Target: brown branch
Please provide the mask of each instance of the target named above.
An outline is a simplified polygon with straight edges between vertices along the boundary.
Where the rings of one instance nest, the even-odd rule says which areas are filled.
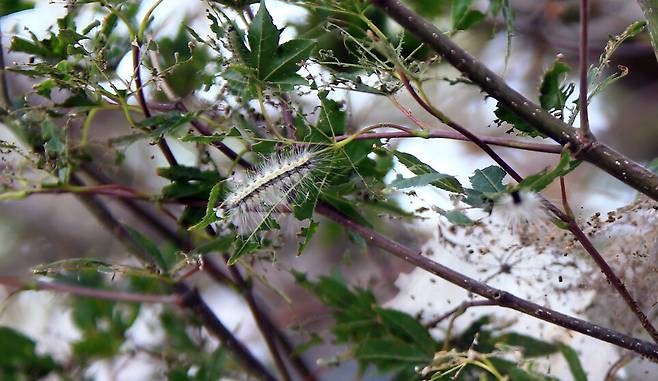
[[[518,297],[505,291],[492,287],[442,265],[424,256],[419,252],[408,248],[368,228],[353,221],[334,209],[320,203],[316,210],[322,214],[365,239],[369,243],[386,251],[417,267],[421,268],[445,280],[471,292],[493,301],[499,306],[509,308],[548,322],[618,346],[646,356],[654,361],[658,361],[658,345],[631,337],[622,333],[553,310]]]
[[[358,136],[353,140],[385,139],[400,138],[433,138],[457,140],[471,142],[470,139],[459,133],[448,131],[434,131],[427,133],[427,136],[420,136],[414,133],[401,131],[383,132],[366,133]],[[525,142],[507,138],[483,136],[477,136],[483,143],[493,145],[538,152],[557,154],[562,153],[562,146],[555,144],[548,144]],[[404,127],[386,123],[382,123],[377,125],[366,127],[369,128]],[[336,142],[349,138],[351,135],[340,135],[335,138]]]
[[[141,109],[145,117],[149,118],[152,116],[147,104],[144,94],[140,71],[140,52],[141,48],[136,39],[131,45],[133,69],[133,76],[135,80],[137,89],[136,90],[136,96]],[[177,166],[177,161],[166,140],[163,137],[158,140],[157,144],[165,157],[170,166]]]
[[[277,340],[285,352],[294,367],[304,380],[311,381],[315,381],[316,379],[309,367],[297,353],[295,353],[294,348],[286,336],[274,323],[262,309],[255,299],[251,284],[242,277],[237,266],[230,266],[229,270],[233,279],[229,278],[217,265],[215,261],[208,257],[204,260],[204,270],[213,278],[218,282],[232,286],[235,290],[243,295],[261,332],[266,340],[275,361],[277,357],[281,359],[277,349],[274,340]],[[284,364],[282,362],[276,366],[285,370]],[[229,260],[225,257],[225,261]]]
[[[109,300],[118,302],[147,303],[180,304],[182,299],[177,295],[163,295],[145,294],[125,292],[92,288],[79,286],[58,282],[34,280],[27,280],[12,276],[0,276],[0,284],[24,290],[41,290],[50,291],[97,299]]]
[[[217,317],[214,313],[201,297],[197,289],[192,289],[184,283],[178,283],[176,286],[178,294],[183,295],[183,299],[182,304],[192,310],[210,332],[220,339],[223,345],[236,356],[236,359],[241,362],[246,371],[259,378],[266,381],[275,381],[277,380],[251,353],[228,329]]]
[[[503,79],[457,45],[442,32],[405,6],[398,0],[369,0],[423,42],[442,56],[452,65],[459,70],[470,80],[478,85],[488,94],[530,124],[562,145],[570,144],[570,148],[577,153],[579,158],[591,163],[630,186],[658,201],[658,176],[607,146],[600,143],[586,145],[582,143],[576,130],[562,121],[556,118],[506,84]]]

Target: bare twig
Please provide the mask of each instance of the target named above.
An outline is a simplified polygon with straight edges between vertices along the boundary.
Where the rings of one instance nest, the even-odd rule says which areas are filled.
[[[137,85],[136,93],[137,99],[144,115],[147,119],[151,117],[151,113],[148,107],[144,94],[140,71],[140,53],[141,47],[135,39],[131,45],[133,69],[133,76]],[[170,166],[174,166],[177,165],[177,161],[165,139],[163,137],[158,140],[158,145]]]
[[[547,153],[558,154],[562,153],[562,146],[555,144],[547,144],[526,142],[507,138],[484,136],[477,136],[481,141],[486,144],[501,146],[524,150]],[[472,141],[460,133],[449,131],[431,131],[425,136],[420,136],[414,133],[401,131],[393,132],[379,132],[367,133],[357,136],[354,140],[384,139],[401,138],[434,138],[467,141]],[[373,127],[378,128],[385,128],[394,126],[399,127],[404,127],[387,123],[382,123],[380,124],[367,127],[369,128]],[[340,135],[335,138],[336,142],[349,138],[351,135]]]
[[[632,353],[627,353],[623,355],[616,361],[612,365],[608,370],[604,379],[604,381],[614,381],[616,378],[616,374],[631,361],[637,356]]]
[[[117,291],[92,288],[52,281],[28,280],[13,276],[0,276],[0,284],[6,286],[17,288],[24,290],[43,290],[56,292],[97,299],[109,300],[118,302],[147,303],[180,304],[182,299],[177,295],[163,295],[145,294]]]
[[[588,53],[588,30],[589,8],[589,0],[580,0],[580,33],[579,56],[579,85],[580,131],[580,138],[584,145],[590,144],[594,139],[589,125],[588,110]]]
[[[433,328],[452,315],[458,313],[462,313],[468,309],[468,308],[482,306],[495,306],[499,304],[495,301],[489,300],[477,300],[473,301],[466,301],[462,303],[458,306],[441,315],[436,318],[425,324],[425,326],[429,328]]]

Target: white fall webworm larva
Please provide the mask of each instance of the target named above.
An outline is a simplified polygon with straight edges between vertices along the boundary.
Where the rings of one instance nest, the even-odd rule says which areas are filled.
[[[232,223],[237,227],[240,234],[256,231],[280,206],[290,206],[296,199],[309,197],[310,193],[314,188],[319,189],[319,187],[315,182],[316,176],[323,161],[321,151],[316,151],[306,148],[296,148],[289,151],[278,152],[268,157],[254,170],[247,172],[246,179],[240,182],[236,181],[229,185],[230,190],[221,205],[216,209],[217,217]]]

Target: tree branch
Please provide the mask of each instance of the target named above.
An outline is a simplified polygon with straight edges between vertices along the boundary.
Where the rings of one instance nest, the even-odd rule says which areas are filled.
[[[457,45],[429,22],[418,15],[405,6],[398,0],[370,0],[403,27],[442,56],[469,79],[478,85],[487,93],[527,122],[562,145],[570,144],[570,148],[577,153],[579,158],[591,163],[630,186],[658,201],[658,176],[607,146],[600,143],[586,145],[582,143],[576,130],[562,121],[555,118],[505,83],[503,79]]]
[[[365,239],[369,243],[384,250],[409,263],[425,270],[445,280],[471,292],[493,301],[499,306],[509,308],[548,322],[618,346],[646,356],[654,361],[658,361],[658,345],[631,337],[622,333],[553,310],[518,297],[505,291],[492,287],[442,265],[424,256],[419,252],[408,248],[368,228],[353,221],[334,209],[319,203],[316,210],[322,214]]]

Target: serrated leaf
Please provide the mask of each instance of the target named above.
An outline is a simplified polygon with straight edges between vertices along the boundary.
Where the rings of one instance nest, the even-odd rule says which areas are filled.
[[[548,70],[544,74],[540,86],[540,94],[539,98],[541,106],[544,110],[550,111],[555,110],[563,110],[566,104],[566,99],[567,95],[561,86],[562,79],[563,75],[567,73],[571,70],[570,66],[558,59],[556,59]]]
[[[315,222],[316,221],[311,220],[308,227],[302,227],[300,232],[298,235],[301,239],[298,244],[296,256],[300,256],[306,248],[317,230],[319,223]]]
[[[532,137],[545,137],[547,136],[528,123],[517,114],[502,103],[497,102],[496,109],[494,113],[497,118],[496,123],[500,125],[505,122],[513,126],[513,128],[525,135]]]
[[[259,9],[256,15],[249,26],[248,35],[248,39],[250,47],[250,66],[255,69],[259,79],[263,79],[267,74],[267,69],[270,65],[272,59],[278,47],[279,37],[279,32],[274,23],[265,5],[265,1],[261,1]]]
[[[500,167],[492,165],[483,169],[476,169],[473,176],[469,177],[473,189],[482,193],[495,193],[504,192],[506,189],[502,182],[507,173]]]
[[[464,190],[460,182],[452,176],[448,175],[442,175],[430,166],[422,162],[414,156],[410,154],[398,151],[392,151],[392,152],[401,164],[405,165],[410,171],[419,176],[426,175],[432,175],[417,180],[421,182],[431,178],[431,176],[439,176],[436,180],[430,182],[427,184],[455,193],[463,193]]]
[[[299,77],[295,74],[298,69],[298,63],[307,60],[311,52],[315,46],[315,41],[309,40],[296,39],[287,42],[278,47],[275,56],[270,58],[268,66],[264,67],[264,70],[259,70],[259,79],[270,82],[290,82],[290,78]],[[307,82],[303,79],[302,85]]]
[[[440,188],[454,192],[459,192],[461,189],[460,183],[453,176],[435,172],[415,176],[410,178],[403,178],[399,177],[392,181],[389,186],[394,189],[403,189],[428,185],[432,185]]]
[[[377,308],[377,311],[381,319],[382,324],[391,332],[396,336],[407,339],[407,341],[412,342],[419,348],[429,355],[433,355],[437,349],[437,343],[430,335],[427,329],[419,321],[408,314],[397,310]]]

